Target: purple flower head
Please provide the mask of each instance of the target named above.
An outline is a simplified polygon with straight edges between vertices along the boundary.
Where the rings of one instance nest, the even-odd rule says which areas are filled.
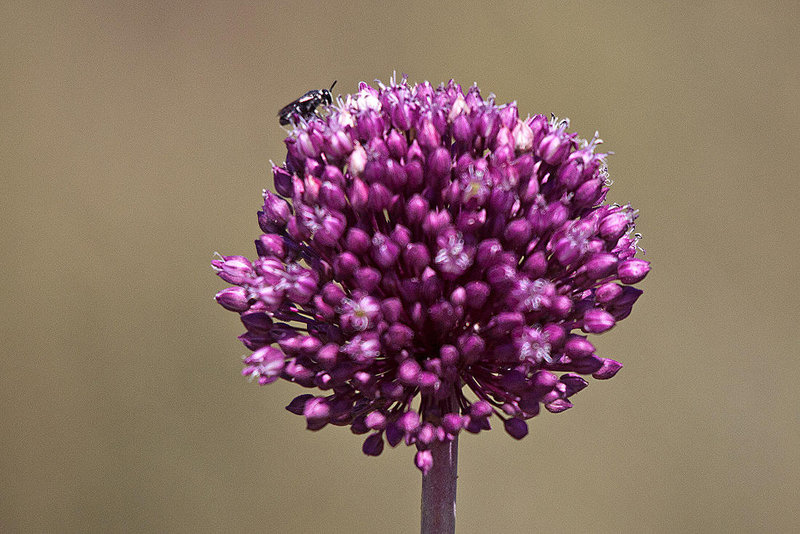
[[[298,122],[286,140],[286,164],[273,167],[276,193],[266,192],[258,223],[265,233],[256,240],[257,259],[223,255],[211,262],[220,277],[232,285],[215,295],[222,307],[240,314],[247,331],[240,338],[252,353],[244,359],[244,374],[263,384],[283,379],[323,393],[298,395],[286,408],[305,417],[311,431],[331,425],[348,426],[357,434],[368,434],[362,451],[373,456],[402,442],[418,447],[415,463],[423,472],[432,468],[431,444],[451,440],[463,430],[474,433],[489,429],[495,417],[516,440],[528,434],[527,422],[544,408],[555,414],[572,407],[570,397],[588,384],[580,374],[608,380],[622,367],[618,362],[598,356],[585,335],[607,331],[628,315],[642,291],[632,287],[647,275],[650,263],[636,257],[639,235],[632,232],[638,212],[629,206],[603,204],[609,187],[605,154],[595,152],[600,140],[581,141],[566,122],[538,115],[520,120],[515,104],[500,105],[482,96],[477,86],[410,84],[404,78],[387,86],[360,84],[358,92],[339,99],[324,116]]]

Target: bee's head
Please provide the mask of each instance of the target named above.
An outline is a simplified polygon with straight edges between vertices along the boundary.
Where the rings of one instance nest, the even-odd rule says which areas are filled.
[[[335,80],[329,89],[322,89],[322,97],[323,101],[327,104],[331,104],[332,102],[332,94],[331,92],[333,88],[336,84],[338,80]]]

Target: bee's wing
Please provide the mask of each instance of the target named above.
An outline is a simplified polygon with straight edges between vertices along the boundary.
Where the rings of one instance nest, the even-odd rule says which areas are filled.
[[[315,90],[311,90],[306,93],[297,99],[283,107],[278,113],[279,117],[280,116],[293,112],[297,107],[312,101],[316,98],[316,93],[319,92]]]
[[[281,108],[278,113],[278,116],[282,117],[287,115],[291,113],[296,107],[298,103],[298,99],[294,101]]]

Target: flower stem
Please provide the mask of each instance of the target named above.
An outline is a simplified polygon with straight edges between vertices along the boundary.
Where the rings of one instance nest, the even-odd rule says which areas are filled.
[[[421,534],[455,534],[455,524],[457,473],[458,439],[457,436],[450,442],[434,442],[430,449],[433,459],[433,464],[428,473],[423,475],[422,486],[421,519]]]

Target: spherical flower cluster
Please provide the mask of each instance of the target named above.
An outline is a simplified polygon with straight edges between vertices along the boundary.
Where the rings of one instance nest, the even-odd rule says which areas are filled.
[[[244,359],[244,374],[265,385],[281,378],[324,393],[297,396],[286,409],[305,418],[309,429],[317,430],[328,424],[350,427],[356,434],[368,434],[362,450],[372,456],[403,441],[418,448],[414,463],[425,473],[432,466],[431,444],[454,439],[462,430],[474,433],[489,429],[491,415],[500,419],[508,433],[519,440],[528,433],[526,420],[538,415],[541,406],[556,414],[571,407],[570,397],[588,385],[582,375],[610,379],[622,365],[599,355],[583,333],[602,333],[627,316],[642,291],[631,286],[646,276],[650,264],[635,257],[638,236],[632,233],[637,212],[630,207],[604,203],[609,183],[604,154],[594,153],[600,140],[583,141],[567,131],[568,123],[540,115],[520,120],[516,104],[496,105],[493,96],[483,99],[476,85],[465,92],[454,81],[436,88],[427,83],[412,86],[404,80],[375,88],[361,82],[358,93],[340,98],[323,117],[299,118],[286,141],[288,152],[284,166],[273,166],[275,193],[266,191],[258,220],[263,233],[256,241],[257,259],[226,255],[212,262],[220,277],[232,285],[215,296],[223,307],[238,313],[247,331],[239,338],[252,353]]]

